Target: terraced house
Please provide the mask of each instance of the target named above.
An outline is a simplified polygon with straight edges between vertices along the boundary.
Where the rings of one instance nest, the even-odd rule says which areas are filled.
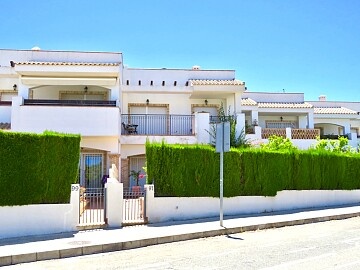
[[[301,148],[309,147],[317,135],[348,135],[356,146],[360,123],[359,116],[360,102],[327,102],[323,96],[320,101],[304,101],[304,93],[258,93],[246,91],[245,82],[236,79],[235,70],[204,70],[197,66],[186,69],[155,69],[129,68],[123,65],[123,54],[114,52],[93,52],[47,51],[34,48],[30,50],[0,50],[0,129],[17,131],[40,132],[47,130],[81,134],[81,154],[79,172],[79,183],[88,186],[101,186],[101,180],[113,163],[119,168],[119,178],[128,188],[135,184],[129,176],[131,171],[142,172],[145,164],[145,140],[187,144],[202,143],[209,143],[210,137],[208,132],[211,124],[217,122],[217,111],[221,104],[237,118],[237,134],[246,127],[247,136],[255,143],[264,142],[272,133],[291,138]],[[140,185],[145,184],[146,176],[140,179]]]

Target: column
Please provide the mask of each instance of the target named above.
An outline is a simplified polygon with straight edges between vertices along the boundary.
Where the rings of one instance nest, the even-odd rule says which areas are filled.
[[[154,185],[145,185],[144,187],[146,191],[145,214],[146,218],[147,218],[149,223],[151,223],[155,219],[156,221],[156,211],[155,206],[156,208],[154,193]]]
[[[18,88],[18,95],[23,97],[24,99],[28,99],[29,97],[29,87],[28,87],[21,83],[19,83]]]
[[[245,136],[245,115],[244,113],[240,113],[236,115],[236,138],[238,138],[243,130],[244,134]]]
[[[256,110],[252,110],[251,113],[251,123],[248,124],[254,125],[256,123],[257,126],[259,123],[258,111]]]
[[[310,113],[309,111],[307,118],[308,116],[308,127],[309,129],[313,129],[314,127],[314,114],[312,110]]]
[[[209,124],[210,119],[209,116],[211,115],[207,112],[196,112],[195,115],[195,135],[198,143],[208,144],[210,141],[210,136],[208,132],[212,131],[211,130],[210,123]]]
[[[122,226],[123,206],[123,184],[118,182],[117,180],[112,178],[108,178],[105,186],[106,190],[106,212],[107,216],[108,226],[112,228],[118,228]]]

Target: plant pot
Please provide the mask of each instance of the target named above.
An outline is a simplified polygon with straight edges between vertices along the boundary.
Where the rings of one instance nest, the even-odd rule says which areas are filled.
[[[141,191],[141,187],[139,186],[132,186],[132,192],[140,193]]]

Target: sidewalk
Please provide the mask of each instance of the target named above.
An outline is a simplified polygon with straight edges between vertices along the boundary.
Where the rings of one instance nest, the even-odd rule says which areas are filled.
[[[178,241],[236,233],[255,230],[311,223],[360,216],[360,204],[329,208],[313,209],[304,209],[289,211],[267,213],[258,215],[248,215],[225,217],[223,223],[224,227],[220,227],[219,218],[213,218],[161,223],[129,227],[125,227],[118,229],[102,229],[50,235],[42,236],[34,236],[4,239],[0,240],[0,266],[50,259],[54,259],[122,250]]]

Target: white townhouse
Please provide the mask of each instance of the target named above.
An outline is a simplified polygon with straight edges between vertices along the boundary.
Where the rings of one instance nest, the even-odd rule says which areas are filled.
[[[218,110],[222,103],[225,108],[230,108],[232,114],[238,114],[238,131],[244,127],[244,118],[241,112],[241,95],[245,89],[245,83],[235,78],[235,70],[203,70],[197,66],[187,69],[156,69],[124,68],[123,73],[123,82],[121,88],[121,109],[122,129],[120,141],[121,149],[122,178],[126,186],[134,184],[132,180],[127,183],[129,171],[143,171],[145,164],[145,144],[146,140],[161,142],[163,140],[169,143],[191,144],[198,143],[209,143],[210,122],[216,121]],[[146,178],[142,178],[141,185],[145,182]]]
[[[359,134],[360,122],[359,112],[360,110],[360,102],[341,102],[337,101],[327,102],[325,96],[320,96],[318,101],[305,101],[303,93],[283,93],[253,92],[245,91],[242,95],[241,105],[242,111],[245,115],[245,119],[247,130],[247,137],[255,143],[266,142],[267,138],[272,135],[278,135],[292,140],[294,144],[300,148],[305,149],[314,144],[317,137],[324,138],[338,138],[339,135],[346,136],[350,139],[350,143],[353,147],[357,147],[357,138]]]
[[[124,67],[122,53],[94,52],[48,51],[36,48],[31,50],[0,50],[0,129],[40,133],[46,130],[81,134],[80,183],[87,186],[101,186],[101,180],[112,164],[116,164],[119,169],[120,179],[129,187],[135,184],[129,177],[131,170],[142,171],[145,164],[145,143],[147,139],[151,141],[166,141],[170,143],[209,143],[210,122],[216,120],[217,110],[222,103],[225,108],[231,108],[231,113],[238,114],[238,130],[242,129],[245,122],[241,110],[241,95],[245,88],[244,82],[235,79],[235,70],[202,70],[197,66],[187,69],[135,69]],[[143,177],[140,184],[146,181]]]
[[[300,148],[307,148],[314,143],[317,136],[327,136],[348,135],[353,146],[357,146],[360,124],[360,102],[328,102],[324,96],[318,101],[305,101],[303,93],[275,93],[246,91],[245,82],[236,79],[235,70],[202,70],[198,65],[188,69],[149,69],[124,67],[122,54],[114,52],[94,52],[48,51],[35,48],[31,50],[0,50],[0,129],[40,133],[46,130],[81,134],[81,152],[79,172],[79,183],[86,186],[99,187],[111,164],[115,164],[119,170],[119,177],[126,187],[131,187],[136,183],[129,176],[132,170],[144,173],[146,140],[152,141],[184,144],[209,143],[211,124],[216,122],[218,108],[222,105],[228,113],[237,117],[237,135],[244,129],[247,137],[255,144],[265,142],[269,136],[274,134],[289,138]],[[141,186],[146,182],[146,176],[140,179]]]
[[[74,52],[34,50],[0,50],[0,117],[1,127],[15,131],[20,131],[40,133],[46,130],[51,130],[60,132],[81,134],[80,184],[89,185],[102,178],[111,163],[119,164],[120,148],[119,138],[120,126],[120,90],[123,61],[121,53]]]

